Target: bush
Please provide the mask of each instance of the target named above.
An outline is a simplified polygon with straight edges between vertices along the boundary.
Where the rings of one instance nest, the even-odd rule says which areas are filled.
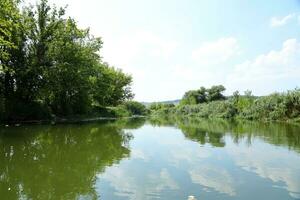
[[[262,120],[266,121],[275,120],[281,121],[292,120],[300,120],[300,89],[294,89],[296,90],[289,91],[285,93],[274,93],[270,95],[261,97],[253,97],[249,91],[244,96],[240,96],[239,93],[235,92],[234,95],[226,100],[222,100],[203,103],[192,105],[180,105],[171,109],[162,109],[153,113],[160,115],[168,115],[172,114],[186,116],[193,116],[205,118],[238,118],[252,120]]]
[[[229,101],[212,101],[214,102],[200,104],[196,105],[188,105],[182,106],[177,109],[176,114],[191,115],[198,116],[196,117],[211,118],[230,118],[234,117],[237,113],[236,109],[233,104]]]
[[[119,105],[119,106],[111,108],[113,115],[113,117],[129,117],[131,115],[127,109],[126,109],[124,105]]]
[[[297,90],[293,91],[289,91],[288,93],[274,93],[268,96],[266,96],[258,98],[249,105],[245,107],[243,107],[240,111],[240,118],[251,119],[274,120],[286,120],[292,118],[298,117],[299,115],[299,110],[297,100],[299,94],[297,94]]]
[[[175,106],[174,104],[170,103],[152,103],[149,107],[150,110],[153,111],[159,110],[162,109],[174,108]]]
[[[148,114],[148,111],[146,107],[142,104],[138,102],[134,101],[127,101],[115,107],[110,107],[109,109],[112,117],[122,117],[139,116],[143,116]]]
[[[186,92],[183,97],[180,103],[181,106],[188,105],[192,105],[215,101],[221,100],[225,100],[225,96],[222,94],[225,90],[225,87],[222,85],[215,85],[217,86],[213,86],[210,88],[200,87],[200,89],[196,90],[191,90]]]
[[[134,101],[126,101],[123,105],[126,110],[131,114],[129,115],[147,115],[148,113],[146,106],[138,102]]]

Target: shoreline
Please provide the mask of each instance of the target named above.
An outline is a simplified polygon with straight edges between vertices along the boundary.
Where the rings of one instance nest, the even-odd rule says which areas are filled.
[[[246,119],[238,117],[227,118],[217,117],[202,117],[194,115],[186,115],[170,114],[166,115],[162,114],[154,114],[149,116],[149,117],[154,119],[157,118],[163,118],[168,117],[182,118],[197,119],[202,120],[200,119],[207,120],[216,120],[235,121],[242,121],[251,122],[270,123],[280,123],[285,124],[300,125],[300,119],[298,118],[289,119],[283,120],[278,120],[254,119]]]
[[[49,124],[53,125],[58,124],[69,124],[84,123],[100,121],[110,121],[124,119],[129,119],[144,118],[148,116],[131,116],[129,117],[103,117],[83,118],[58,118],[50,120],[24,120],[16,121],[0,122],[0,128],[1,126],[10,127],[17,127],[23,125],[32,125]]]

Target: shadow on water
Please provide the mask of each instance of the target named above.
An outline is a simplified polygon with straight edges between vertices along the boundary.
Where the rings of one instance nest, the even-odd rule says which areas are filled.
[[[178,128],[182,131],[186,138],[197,142],[203,145],[208,143],[215,147],[225,147],[225,136],[230,136],[237,145],[241,141],[246,139],[249,146],[254,139],[260,139],[268,143],[279,146],[283,146],[300,153],[300,126],[284,123],[269,123],[246,121],[230,121],[219,119],[213,119],[191,118],[169,117],[161,117],[157,118],[151,118],[149,121],[151,125],[158,126],[169,126]]]
[[[129,157],[130,151],[128,146],[129,142],[133,137],[130,131],[123,131],[125,130],[138,128],[144,124],[144,119],[133,119],[129,120],[123,120],[72,125],[65,125],[47,126],[43,125],[37,126],[28,126],[5,128],[0,128],[0,189],[1,199],[70,199],[98,199],[94,186],[96,178],[96,174],[103,172],[105,168],[119,162],[123,158]]]

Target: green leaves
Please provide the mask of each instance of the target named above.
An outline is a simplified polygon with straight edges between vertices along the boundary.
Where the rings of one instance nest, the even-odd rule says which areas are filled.
[[[97,68],[95,75],[91,77],[92,83],[93,83],[92,90],[92,94],[93,102],[98,106],[115,106],[121,103],[126,100],[130,99],[134,96],[131,91],[130,85],[132,81],[132,77],[123,73],[122,71],[111,67],[105,63],[101,63]]]
[[[17,6],[17,1],[11,0],[1,0],[0,3],[0,66],[7,65],[5,64],[9,59],[12,53],[9,51],[17,46],[14,41],[13,35],[15,30],[18,28],[19,24],[20,15]]]
[[[171,109],[166,109],[165,112],[156,112],[163,109],[156,109],[154,105],[150,107],[154,115],[176,115],[185,117],[190,116],[204,118],[220,118],[233,119],[235,118],[251,120],[270,121],[299,121],[300,117],[300,90],[296,88],[297,89],[282,93],[274,93],[267,96],[258,97],[252,96],[251,91],[246,91],[244,95],[240,95],[237,91],[230,97],[224,100],[221,99],[203,103],[195,104],[182,104],[183,101],[188,102],[187,97],[196,99],[196,97],[191,95],[191,96],[186,95],[179,106]],[[215,95],[220,97],[219,95],[219,91],[223,90],[222,87],[212,87]],[[200,94],[195,91],[190,91],[186,94]]]
[[[219,85],[215,86],[210,87],[212,88],[207,89],[203,87],[197,90],[191,90],[186,92],[183,97],[180,103],[180,105],[192,105],[197,104],[214,101],[220,100],[224,100],[225,98],[223,94],[221,94],[225,91],[225,87],[222,85]]]
[[[92,110],[92,106],[116,106],[124,101],[133,97],[130,86],[133,78],[119,70],[112,67],[102,61],[99,53],[103,43],[101,38],[91,35],[89,29],[82,29],[78,27],[76,21],[69,17],[64,16],[65,12],[65,8],[58,8],[49,6],[47,0],[42,0],[35,6],[25,7],[21,13],[18,9],[18,2],[13,0],[1,0],[0,5],[0,89],[2,95],[0,102],[4,108],[0,111],[0,115],[5,112],[6,118],[16,118],[29,111],[22,109],[22,104],[31,105],[39,104],[52,114],[62,116],[87,113]],[[14,107],[10,102],[18,103],[18,108]]]

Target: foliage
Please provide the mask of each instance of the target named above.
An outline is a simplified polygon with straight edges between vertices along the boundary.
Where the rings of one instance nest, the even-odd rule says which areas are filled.
[[[297,89],[283,93],[274,93],[270,95],[266,96],[258,97],[254,97],[250,91],[246,91],[244,95],[240,95],[238,91],[234,92],[232,96],[227,98],[216,95],[223,91],[222,87],[215,89],[217,88],[211,87],[214,88],[211,92],[209,100],[221,98],[224,100],[218,100],[210,101],[202,103],[194,104],[185,104],[183,103],[173,108],[165,109],[160,109],[152,110],[151,114],[160,116],[166,115],[187,116],[191,116],[203,118],[225,118],[230,119],[235,118],[253,120],[258,120],[269,121],[273,120],[284,121],[299,121],[300,117],[300,89]]]
[[[80,29],[74,19],[64,17],[65,13],[64,9],[49,6],[47,0],[42,0],[35,6],[30,6],[19,10],[19,1],[15,0],[3,0],[0,4],[0,37],[0,118],[7,120],[19,120],[47,118],[52,115],[62,116],[83,114],[91,112],[94,106],[115,106],[133,97],[130,86],[132,79],[130,76],[102,61],[99,52],[102,46],[102,39],[91,35],[88,29]]]
[[[15,34],[17,34],[16,31],[18,29],[20,16],[19,13],[17,6],[18,2],[15,0],[1,0],[0,3],[0,56],[0,67],[1,67],[3,71],[6,66],[7,62],[11,56],[11,50],[16,48],[16,41],[14,41]]]
[[[130,85],[132,81],[132,77],[123,73],[121,70],[115,69],[111,67],[106,63],[98,66],[101,70],[96,71],[94,75],[90,77],[92,84],[92,93],[95,104],[101,106],[114,106],[118,105],[128,99],[130,99],[134,96],[132,95]]]
[[[110,116],[115,117],[128,117],[130,116],[130,112],[126,109],[124,105],[119,105],[115,107],[111,107],[111,109],[110,107],[112,115]]]
[[[224,100],[225,98],[226,97],[222,94],[225,90],[225,87],[222,85],[216,85],[218,86],[213,86],[209,89],[207,89],[207,100],[208,102],[220,100]]]
[[[221,94],[225,91],[225,87],[221,85],[216,85],[218,86],[212,86],[211,88],[207,89],[204,87],[199,88],[201,89],[195,90],[191,90],[186,92],[183,97],[181,101],[180,100],[180,105],[192,105],[215,101],[220,100],[224,100],[225,98],[223,94]]]
[[[175,107],[175,105],[171,103],[152,103],[151,105],[150,103],[149,109],[153,111],[156,110],[171,108]]]
[[[234,116],[235,115],[235,111],[233,105],[228,101],[212,101],[214,102],[200,104],[196,105],[187,105],[179,107],[176,111],[176,114],[193,115],[198,117],[211,118],[215,117],[218,118],[230,118]]]
[[[125,102],[117,106],[112,108],[114,117],[121,117],[138,116],[144,116],[148,114],[148,110],[145,105],[142,104],[138,102],[134,101],[125,101]]]
[[[147,112],[146,106],[138,102],[134,101],[125,101],[127,102],[123,102],[125,103],[123,104],[126,109],[127,110],[128,110],[131,115],[146,115],[148,111]]]
[[[283,120],[296,119],[300,117],[300,92],[299,88],[285,93],[275,93],[268,96],[261,97],[251,101],[252,103],[241,108],[240,115],[241,118],[252,119],[275,120]]]
[[[149,107],[149,109],[152,115],[164,115],[171,114],[175,108],[175,105],[170,103],[152,103]]]

